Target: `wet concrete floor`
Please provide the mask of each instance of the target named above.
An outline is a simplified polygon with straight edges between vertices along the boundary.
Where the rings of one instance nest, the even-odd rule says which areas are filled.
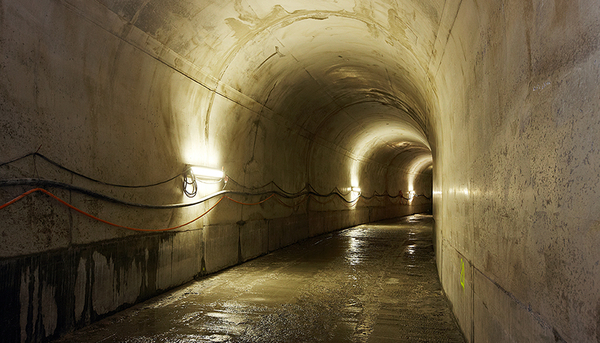
[[[395,220],[363,225],[305,241],[219,273],[208,276],[162,296],[152,299],[62,338],[59,342],[321,342],[464,342],[438,281],[432,244],[432,216],[415,215]]]

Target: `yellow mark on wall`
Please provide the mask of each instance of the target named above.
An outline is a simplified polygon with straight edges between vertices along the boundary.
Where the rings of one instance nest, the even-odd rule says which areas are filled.
[[[463,259],[461,257],[461,271],[460,282],[463,289],[464,291],[465,285],[465,268]]]

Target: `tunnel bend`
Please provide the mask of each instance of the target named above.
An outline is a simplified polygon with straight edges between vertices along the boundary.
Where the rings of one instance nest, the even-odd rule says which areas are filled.
[[[358,174],[367,179],[358,169],[368,161],[380,165],[377,169],[385,169],[404,143],[428,147],[425,131],[427,105],[421,90],[416,85],[424,88],[418,77],[406,70],[423,68],[413,55],[385,28],[367,16],[330,11],[310,11],[296,10],[277,19],[276,23],[270,22],[248,32],[240,42],[228,55],[231,62],[221,74],[220,80],[263,105],[257,117],[285,122],[287,131],[310,137],[309,142],[298,145],[296,139],[289,148],[297,150],[298,161],[306,161],[309,182],[320,189],[358,187]],[[370,192],[386,193],[387,172],[380,172],[378,177],[370,177],[380,183],[366,188]],[[267,138],[269,130],[264,131],[264,151],[281,148],[285,140]],[[341,178],[330,171],[328,164],[337,169],[341,163],[351,170]],[[270,157],[260,162],[250,161],[264,167],[284,160]],[[259,183],[264,181],[261,172],[244,176]],[[300,168],[294,168],[299,177],[296,188],[306,181],[307,176],[297,172]],[[257,137],[261,125],[268,125],[258,118],[254,123]],[[229,115],[230,110],[212,111],[211,116]],[[272,166],[269,170],[277,170],[281,166]],[[350,156],[350,161],[345,161],[344,155]],[[332,157],[331,152],[342,155]],[[394,195],[401,190],[396,187]]]

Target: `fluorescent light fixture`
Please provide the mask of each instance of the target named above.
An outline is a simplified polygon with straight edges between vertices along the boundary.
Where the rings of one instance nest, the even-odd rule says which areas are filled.
[[[196,178],[205,179],[221,179],[224,177],[224,173],[222,170],[211,168],[199,166],[192,166],[190,169]]]
[[[224,178],[224,172],[221,170],[207,167],[199,166],[190,166],[188,165],[183,175],[183,191],[185,195],[191,198],[196,195],[199,187],[199,183],[206,184],[219,184]]]

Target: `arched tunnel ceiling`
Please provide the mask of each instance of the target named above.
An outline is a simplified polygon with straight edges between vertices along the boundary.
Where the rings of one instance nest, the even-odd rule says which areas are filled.
[[[287,122],[305,132],[315,140],[340,147],[356,160],[369,159],[385,165],[396,164],[406,165],[430,155],[430,113],[435,105],[435,91],[429,81],[428,69],[445,2],[431,1],[371,1],[349,0],[325,1],[288,1],[242,0],[227,1],[187,0],[139,0],[135,1],[99,0],[105,6],[139,29],[151,36],[200,69],[202,73],[251,99],[262,106],[261,112],[282,116]]]

